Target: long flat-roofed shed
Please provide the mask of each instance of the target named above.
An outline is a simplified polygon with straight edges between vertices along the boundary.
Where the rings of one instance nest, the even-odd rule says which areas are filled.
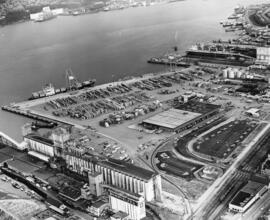
[[[239,212],[244,212],[258,199],[259,199],[264,192],[266,192],[267,188],[265,184],[257,182],[251,181],[249,181],[233,198],[229,204],[229,208],[232,210]]]
[[[174,131],[181,131],[190,128],[200,122],[218,113],[221,106],[208,103],[200,102],[191,100],[191,101],[184,103],[179,104],[175,106],[175,107],[160,113],[149,118],[144,120],[143,123],[144,126],[150,129],[160,128],[165,130]]]
[[[157,126],[171,129],[175,129],[179,126],[184,124],[189,121],[190,121],[201,115],[200,113],[196,113],[172,108],[172,109],[167,110],[143,121],[145,123],[151,124],[153,125],[157,125]]]

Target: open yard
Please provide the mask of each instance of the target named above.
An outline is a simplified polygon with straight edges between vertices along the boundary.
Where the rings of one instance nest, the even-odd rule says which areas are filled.
[[[220,158],[226,158],[233,152],[236,147],[240,145],[245,138],[252,132],[257,125],[247,120],[236,120],[224,125],[213,131],[204,136],[196,142],[193,146],[194,151],[214,157]]]

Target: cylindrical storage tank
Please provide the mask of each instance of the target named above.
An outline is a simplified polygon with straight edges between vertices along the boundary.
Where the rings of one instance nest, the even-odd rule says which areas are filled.
[[[242,74],[242,71],[241,70],[237,70],[236,75],[237,78],[241,78]]]
[[[233,70],[229,70],[228,73],[228,78],[229,78],[233,79],[235,76],[235,72]]]
[[[223,72],[223,78],[228,78],[228,69],[224,69]]]

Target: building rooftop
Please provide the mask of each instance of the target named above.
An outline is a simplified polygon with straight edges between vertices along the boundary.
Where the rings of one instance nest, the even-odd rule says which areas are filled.
[[[196,113],[205,114],[209,113],[220,108],[220,105],[210,104],[211,103],[200,102],[195,100],[191,100],[187,102],[182,104],[180,104],[175,108],[178,109],[183,110]]]
[[[233,199],[231,203],[231,204],[242,207],[246,205],[252,198],[253,196],[251,194],[244,192],[240,191],[240,193],[239,191]]]
[[[169,129],[174,129],[189,121],[190,121],[200,116],[201,115],[200,113],[192,112],[184,110],[178,109],[173,109],[173,108],[155,115],[143,121],[145,123],[155,125],[162,127],[171,128]]]
[[[50,203],[49,204],[59,208],[62,204],[61,202],[51,197],[48,197],[46,201],[48,202],[46,203]]]
[[[131,176],[144,181],[148,181],[152,178],[157,175],[157,173],[132,164],[127,162],[116,159],[97,156],[93,154],[87,153],[86,153],[81,156],[85,160],[90,161],[95,164],[97,164],[101,166],[106,167],[113,170],[117,172],[120,172],[126,175]],[[73,156],[77,155],[72,152],[68,152],[66,153]]]
[[[107,202],[100,200],[95,202],[90,206],[92,206],[96,208],[100,208],[105,205],[108,204]]]
[[[23,137],[36,141],[43,143],[47,145],[53,146],[54,144],[52,140],[48,138],[46,138],[36,134],[29,134]]]
[[[63,196],[75,201],[79,199],[81,195],[81,191],[78,189],[76,189],[72,187],[66,186],[68,187],[64,187],[60,190],[60,194]]]
[[[262,189],[265,185],[261,183],[250,181],[236,194],[231,202],[232,205],[237,205],[235,206],[243,207]]]
[[[241,191],[249,193],[253,195],[257,194],[265,185],[264,184],[252,181],[249,181],[242,189]]]
[[[109,185],[105,184],[103,185],[104,187],[109,189],[109,194],[112,195],[123,196],[123,197],[131,199],[136,201],[141,200],[139,199],[143,196],[137,193],[132,192],[128,190],[114,186]]]
[[[135,177],[139,179],[148,181],[149,180],[154,176],[157,174],[152,171],[148,170],[145,169],[134,165],[126,162],[110,158],[109,160],[100,161],[99,163],[105,166],[118,172],[121,172]]]
[[[102,174],[99,172],[89,172],[88,175],[92,177],[96,177]]]

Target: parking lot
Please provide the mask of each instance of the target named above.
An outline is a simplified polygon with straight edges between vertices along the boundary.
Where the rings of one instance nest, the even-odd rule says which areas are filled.
[[[194,177],[193,173],[202,167],[201,165],[196,164],[178,159],[172,152],[168,151],[163,151],[165,152],[159,152],[156,157],[157,157],[159,161],[157,164],[157,165],[159,169],[164,171],[169,174],[171,174],[178,177],[181,177],[189,181],[194,178]]]
[[[216,157],[220,159],[224,159],[228,157],[234,150],[237,146],[241,145],[241,143],[254,129],[257,125],[248,120],[236,120],[224,125],[213,131],[204,136],[196,142],[193,146],[194,151],[213,157]]]

